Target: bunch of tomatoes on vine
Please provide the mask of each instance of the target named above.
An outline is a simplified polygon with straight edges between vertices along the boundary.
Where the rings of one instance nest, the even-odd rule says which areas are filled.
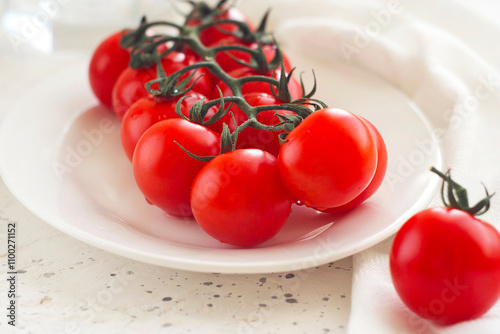
[[[193,217],[205,232],[221,242],[241,247],[251,247],[269,240],[281,230],[290,215],[292,204],[305,205],[312,209],[329,213],[350,211],[373,195],[383,181],[387,164],[387,151],[381,135],[369,121],[349,111],[330,107],[315,97],[316,79],[310,91],[306,91],[302,78],[297,81],[291,62],[270,33],[266,31],[268,12],[256,26],[241,11],[222,0],[213,7],[203,3],[188,2],[192,7],[182,25],[166,21],[149,22],[144,18],[137,28],[118,32],[104,40],[95,51],[90,64],[89,77],[92,90],[103,105],[114,111],[121,122],[121,138],[124,150],[132,164],[135,182],[149,203],[176,217]],[[174,33],[160,33],[164,29]]]

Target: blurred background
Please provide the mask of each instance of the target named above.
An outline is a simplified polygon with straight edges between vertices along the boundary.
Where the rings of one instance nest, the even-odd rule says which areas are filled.
[[[135,27],[144,13],[148,13],[148,18],[152,20],[172,16],[178,6],[171,0],[109,0],[105,1],[93,0],[2,0],[0,7],[1,24],[3,41],[2,46],[2,53],[33,54],[33,53],[50,54],[59,51],[88,51],[97,45],[102,37],[128,26]]]

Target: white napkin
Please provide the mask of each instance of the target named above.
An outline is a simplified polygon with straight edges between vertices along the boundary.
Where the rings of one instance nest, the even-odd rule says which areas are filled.
[[[271,23],[279,41],[288,47],[300,47],[318,56],[344,61],[386,79],[410,97],[422,110],[435,128],[443,132],[442,145],[445,168],[452,168],[454,178],[468,188],[472,202],[482,197],[482,189],[479,182],[484,182],[491,191],[500,191],[500,65],[500,23],[498,19],[500,4],[490,1],[443,0],[439,1],[383,0],[360,1],[320,0],[254,0],[239,3],[241,7],[255,19],[262,14],[262,8],[272,7]],[[392,284],[388,266],[392,238],[355,256],[352,295],[352,307],[348,330],[351,334],[424,333],[500,333],[500,303],[496,304],[488,313],[479,319],[447,327],[438,327],[412,313],[399,299]],[[500,195],[493,198],[492,209],[482,218],[500,228]],[[436,196],[430,206],[440,205],[440,197]]]

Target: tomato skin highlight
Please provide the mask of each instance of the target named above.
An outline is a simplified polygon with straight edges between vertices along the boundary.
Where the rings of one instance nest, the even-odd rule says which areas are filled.
[[[93,92],[100,102],[109,109],[113,109],[112,102],[112,90],[119,76],[128,66],[130,60],[130,56],[128,51],[120,46],[120,41],[123,33],[128,31],[120,32],[122,31],[113,34],[101,42],[93,53],[90,63],[88,73],[90,85]]]
[[[113,108],[118,118],[121,120],[132,104],[143,97],[148,96],[148,93],[144,86],[147,82],[156,78],[156,70],[154,67],[150,67],[139,69],[134,69],[130,68],[125,69],[119,77],[113,89],[112,96],[112,100]]]
[[[373,178],[377,164],[377,154],[375,142],[364,122],[350,112],[335,108],[325,108],[313,113],[306,118],[292,131],[288,134],[286,143],[282,144],[278,155],[280,175],[284,183],[295,198],[309,207],[317,208],[321,210],[346,204],[360,194],[366,188]]]
[[[204,231],[214,238],[222,242],[241,247],[251,247],[269,240],[279,232],[290,215],[292,202],[292,197],[281,182],[278,172],[277,159],[269,153],[256,149],[242,149],[226,153],[215,158],[202,169],[194,181],[191,196],[191,204],[194,217]]]
[[[387,167],[387,151],[385,143],[381,135],[374,125],[367,120],[360,116],[358,116],[365,124],[368,128],[375,142],[377,151],[377,166],[373,178],[365,190],[351,201],[343,205],[323,210],[323,212],[330,213],[344,213],[352,210],[369,198],[378,190],[384,179]]]
[[[152,96],[148,96],[140,99],[133,104],[125,114],[121,124],[121,137],[122,145],[126,154],[131,162],[133,153],[139,139],[146,130],[153,125],[163,120],[174,118],[181,118],[175,111],[175,107],[180,97],[168,98],[170,99],[157,98]],[[190,92],[188,97],[184,98],[181,102],[181,108],[182,112],[185,116],[189,116],[189,111],[193,104],[202,99],[208,100],[201,94],[194,92]],[[216,109],[213,107],[207,115],[208,118],[215,113]]]
[[[390,253],[390,267],[392,279],[397,292],[405,304],[415,313],[440,325],[449,325],[459,322],[474,319],[482,315],[497,302],[500,296],[500,235],[494,227],[461,210],[437,207],[424,210],[416,214],[405,223],[396,236]]]
[[[199,171],[206,163],[192,158],[178,146],[176,142],[195,155],[206,156],[214,156],[218,154],[220,149],[220,135],[200,125],[178,118],[165,120],[155,124],[145,131],[138,142],[134,153],[132,162],[134,177],[137,185],[148,201],[173,216],[187,217],[192,216],[190,205],[190,192],[193,180]]]

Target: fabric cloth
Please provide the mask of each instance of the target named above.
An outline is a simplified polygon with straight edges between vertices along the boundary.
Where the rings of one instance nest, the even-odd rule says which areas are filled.
[[[454,178],[469,189],[471,202],[483,196],[481,181],[492,191],[500,189],[500,152],[497,148],[500,141],[500,66],[500,23],[497,18],[500,13],[500,5],[494,1],[441,0],[437,1],[388,0],[352,1],[330,0],[254,0],[239,3],[240,7],[256,19],[261,15],[262,8],[272,8],[271,21],[278,41],[288,47],[303,48],[313,55],[343,61],[385,79],[411,98],[424,113],[438,133],[444,159],[444,167],[452,169]],[[393,237],[354,256],[354,270],[352,292],[352,306],[348,329],[350,334],[425,333],[500,333],[500,303],[496,304],[488,313],[479,319],[446,327],[439,327],[415,315],[401,302],[392,284],[389,269],[389,254]],[[496,227],[500,228],[500,196],[494,196],[491,211],[481,217]],[[429,206],[441,205],[440,198],[437,194]]]

